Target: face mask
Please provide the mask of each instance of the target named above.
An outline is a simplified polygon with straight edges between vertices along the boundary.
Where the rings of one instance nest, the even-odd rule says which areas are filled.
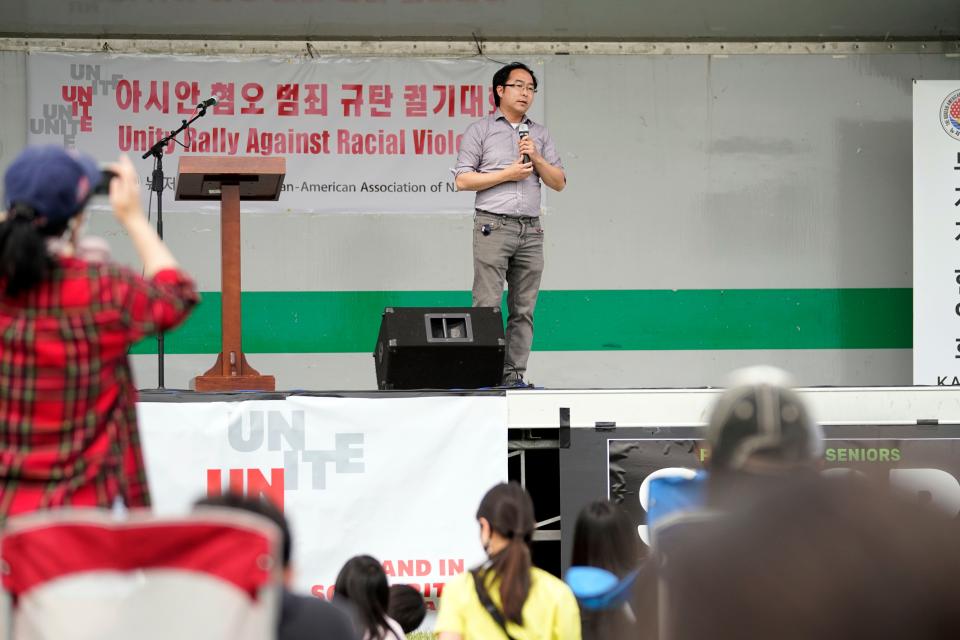
[[[489,548],[492,536],[488,536],[486,540],[484,540],[484,530],[482,524],[480,524],[480,539],[481,545],[484,551],[489,555]]]

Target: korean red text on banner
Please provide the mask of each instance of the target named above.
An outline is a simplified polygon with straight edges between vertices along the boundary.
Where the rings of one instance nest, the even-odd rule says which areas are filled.
[[[260,84],[254,83],[245,83],[241,89],[241,94],[244,104],[240,110],[240,114],[255,115],[259,115],[264,113],[264,109],[258,105],[264,96],[264,89]]]
[[[487,61],[399,59],[356,60],[195,57],[39,53],[28,58],[29,142],[75,146],[106,161],[124,152],[137,157],[198,112],[198,105],[209,96],[218,100],[162,151],[164,155],[285,156],[288,168],[279,203],[245,202],[244,211],[350,212],[472,212],[469,194],[457,193],[451,173],[464,131],[473,122],[496,111],[490,80],[497,66]],[[166,202],[166,211],[213,209],[216,203]],[[309,195],[321,190],[318,185],[340,185],[323,199]],[[531,119],[542,119],[542,96],[532,107]],[[369,188],[370,184],[396,184],[404,188]],[[138,167],[141,175],[149,175],[151,167]]]

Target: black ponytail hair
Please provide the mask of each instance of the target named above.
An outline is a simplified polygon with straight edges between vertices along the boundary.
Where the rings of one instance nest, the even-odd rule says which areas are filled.
[[[516,482],[498,484],[490,489],[481,501],[476,516],[487,520],[492,530],[507,539],[507,546],[491,558],[482,578],[490,570],[500,579],[499,592],[505,618],[522,626],[522,608],[530,592],[532,560],[529,545],[536,525],[532,500],[528,492]]]
[[[575,523],[571,564],[575,566],[590,566],[605,569],[622,578],[639,567],[642,555],[642,550],[636,528],[625,511],[617,505],[607,500],[596,500],[585,506],[580,512]]]
[[[23,204],[13,204],[0,226],[0,279],[4,287],[4,295],[14,297],[34,288],[48,277],[54,266],[54,262],[48,253],[46,245],[46,238],[62,235],[67,226],[67,220],[57,223],[51,223],[39,217],[31,207]]]
[[[383,639],[390,628],[387,622],[387,611],[389,603],[389,586],[384,570],[379,561],[368,555],[359,555],[349,559],[340,570],[335,581],[335,595],[349,600],[355,607],[358,619],[365,633],[371,638]]]

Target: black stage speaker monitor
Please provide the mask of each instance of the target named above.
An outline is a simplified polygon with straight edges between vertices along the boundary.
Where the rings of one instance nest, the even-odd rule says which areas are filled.
[[[428,389],[479,388],[499,385],[501,381],[505,350],[504,332],[501,311],[499,307],[459,307],[453,308],[409,307],[387,307],[384,311],[374,357],[379,389]]]

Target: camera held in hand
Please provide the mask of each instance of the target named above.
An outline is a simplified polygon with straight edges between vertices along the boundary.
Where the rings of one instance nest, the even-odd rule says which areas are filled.
[[[100,182],[94,190],[92,195],[97,196],[104,196],[109,195],[110,183],[112,179],[113,179],[119,176],[114,170],[105,167],[101,167],[101,178]]]

